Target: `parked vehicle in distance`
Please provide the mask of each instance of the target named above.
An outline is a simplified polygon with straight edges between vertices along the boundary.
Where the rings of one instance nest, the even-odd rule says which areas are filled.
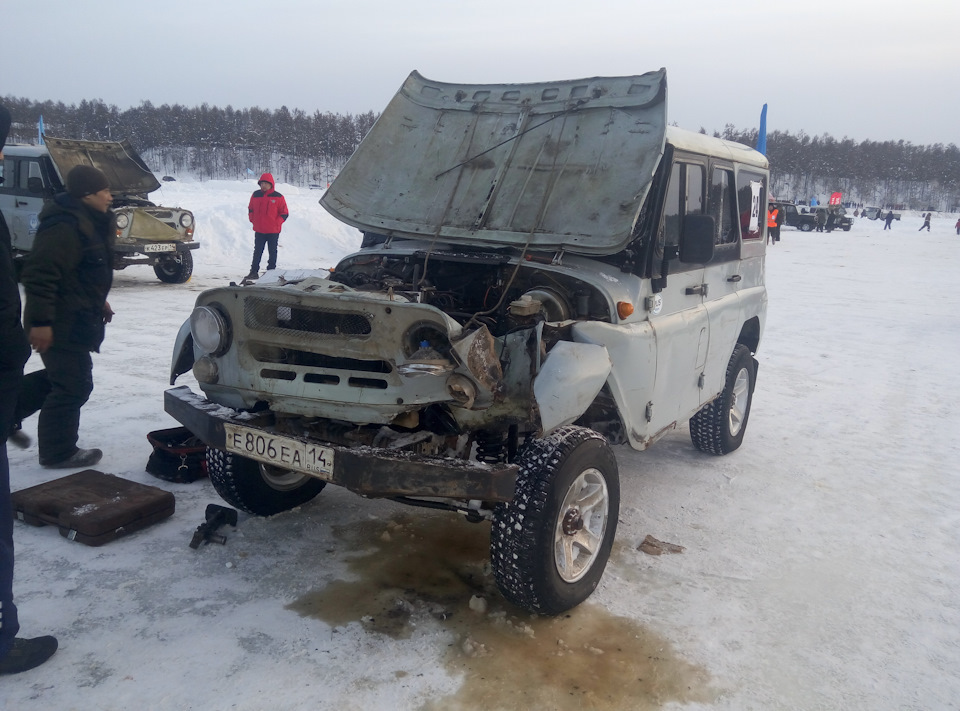
[[[884,219],[889,211],[879,207],[868,206],[861,209],[861,216],[871,220]],[[901,220],[901,214],[894,212],[893,217],[896,220]]]
[[[634,76],[523,84],[473,85],[439,83],[412,72],[320,201],[333,216],[363,232],[361,247],[328,273],[205,290],[176,339],[170,382],[191,369],[203,394],[184,386],[167,389],[164,409],[207,444],[208,474],[220,497],[246,512],[266,516],[300,506],[332,482],[362,495],[462,513],[467,521],[491,522],[490,567],[505,599],[533,613],[556,615],[581,603],[597,587],[610,554],[619,517],[620,477],[611,444],[627,444],[640,451],[688,420],[692,445],[707,453],[723,455],[740,447],[748,422],[767,301],[764,279],[768,161],[751,147],[667,126],[665,70]]]
[[[784,224],[788,225],[805,232],[816,230],[817,213],[821,211],[825,230],[829,213],[832,212],[834,216],[834,221],[832,229],[841,229],[848,232],[853,226],[853,218],[846,213],[846,209],[840,205],[828,206],[820,205],[811,207],[786,202],[774,201],[775,205],[784,212]]]
[[[11,232],[14,257],[20,259],[32,249],[44,200],[63,190],[66,176],[73,167],[82,164],[91,165],[103,171],[110,183],[117,228],[113,268],[120,270],[132,265],[150,265],[161,282],[184,283],[190,279],[193,269],[192,251],[200,247],[194,239],[195,224],[192,212],[186,209],[160,206],[148,200],[147,195],[162,186],[129,142],[100,142],[44,137],[44,145],[9,145],[5,147],[0,188],[0,207]]]

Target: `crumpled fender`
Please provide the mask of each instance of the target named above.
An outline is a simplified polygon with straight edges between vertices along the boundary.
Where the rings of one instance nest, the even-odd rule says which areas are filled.
[[[551,349],[534,381],[534,395],[540,412],[541,424],[544,434],[564,425],[574,422],[586,411],[602,388],[612,368],[610,357],[606,347],[594,344],[560,341]]]
[[[190,321],[188,318],[180,328],[175,341],[171,364],[170,381],[170,385],[174,385],[178,376],[190,370],[193,366],[195,357],[194,350],[194,345],[190,325]]]

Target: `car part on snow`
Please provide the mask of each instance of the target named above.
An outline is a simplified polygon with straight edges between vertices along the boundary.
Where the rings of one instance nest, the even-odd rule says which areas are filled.
[[[226,535],[218,534],[217,530],[224,525],[236,527],[238,520],[238,514],[236,510],[214,504],[208,504],[205,511],[205,522],[196,529],[189,545],[193,549],[197,549],[203,543],[214,542],[225,546],[226,540]]]

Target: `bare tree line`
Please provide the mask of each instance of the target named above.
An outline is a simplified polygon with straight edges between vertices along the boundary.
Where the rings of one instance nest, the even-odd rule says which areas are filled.
[[[774,131],[767,136],[767,153],[771,167],[772,193],[779,198],[804,202],[815,196],[821,198],[837,191],[842,192],[844,201],[902,209],[960,211],[960,149],[954,144],[915,145],[906,141],[856,141],[845,137],[839,140],[827,134],[820,136]],[[752,146],[756,145],[758,134],[756,129],[741,131],[728,124],[723,130],[712,135]]]
[[[373,111],[355,115],[315,111],[311,114],[284,106],[277,109],[168,105],[155,106],[147,101],[125,111],[96,99],[69,105],[51,101],[40,102],[8,96],[2,99],[14,118],[10,142],[37,142],[37,125],[42,115],[47,135],[92,140],[129,140],[159,175],[189,173],[201,179],[239,179],[270,170],[278,181],[302,186],[313,184],[325,186],[339,171],[378,116]],[[767,136],[767,152],[771,165],[773,195],[783,199],[803,201],[841,191],[845,200],[881,206],[948,211],[960,210],[960,151],[955,144],[916,145],[905,141],[865,141],[774,131]],[[712,135],[752,146],[757,145],[757,129],[740,130],[729,124]]]

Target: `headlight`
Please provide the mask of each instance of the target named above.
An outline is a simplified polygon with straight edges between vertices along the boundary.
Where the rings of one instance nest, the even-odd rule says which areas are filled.
[[[129,223],[129,216],[125,213],[121,213],[117,215],[116,220],[117,228],[121,230],[125,229]]]
[[[183,213],[180,217],[179,222],[182,227],[186,228],[190,228],[193,224],[193,218],[192,214],[188,213]]]
[[[205,353],[212,355],[220,355],[228,349],[230,344],[230,336],[229,329],[226,319],[219,310],[205,305],[194,309],[190,318],[190,328],[195,344]]]

